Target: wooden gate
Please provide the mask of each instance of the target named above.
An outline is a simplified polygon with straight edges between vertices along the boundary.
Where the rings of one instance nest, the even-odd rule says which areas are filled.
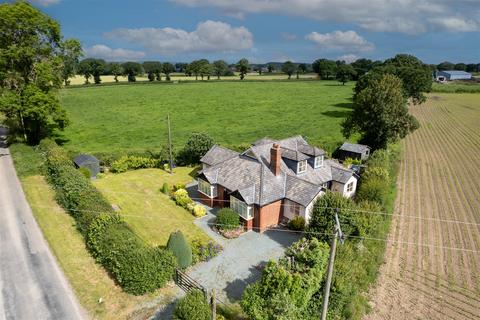
[[[175,275],[174,279],[176,284],[187,293],[193,290],[200,290],[204,295],[207,300],[207,290],[201,285],[196,281],[185,273],[178,269],[175,269]]]

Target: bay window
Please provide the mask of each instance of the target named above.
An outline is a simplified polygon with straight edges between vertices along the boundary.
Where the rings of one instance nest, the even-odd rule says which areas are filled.
[[[246,220],[252,219],[253,217],[253,207],[249,206],[244,202],[232,196],[230,196],[230,208],[235,211],[243,218]]]
[[[209,183],[201,179],[198,179],[198,191],[202,193],[211,198],[213,198],[217,196],[217,190],[216,185],[212,185]]]

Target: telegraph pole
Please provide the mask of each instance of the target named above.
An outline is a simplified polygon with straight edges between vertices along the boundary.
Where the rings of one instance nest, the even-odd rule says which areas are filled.
[[[167,115],[168,131],[168,135],[169,153],[169,157],[170,159],[169,164],[170,170],[170,174],[173,174],[173,164],[172,149],[171,132],[170,121],[170,117],[168,113]]]
[[[335,256],[336,250],[337,239],[338,237],[343,244],[343,234],[341,230],[339,221],[338,216],[339,211],[337,207],[335,215],[335,224],[333,237],[330,249],[330,254],[327,272],[327,276],[324,291],[324,297],[323,301],[322,308],[321,320],[326,320],[328,308],[328,304],[331,284],[333,273]]]

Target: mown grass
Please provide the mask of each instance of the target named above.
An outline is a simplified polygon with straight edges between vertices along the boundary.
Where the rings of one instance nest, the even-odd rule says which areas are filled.
[[[264,136],[275,138],[282,138],[299,134],[306,136],[311,142],[331,151],[343,140],[340,128],[341,121],[350,113],[353,82],[343,86],[335,81],[294,81],[272,82],[221,82],[209,83],[205,82],[157,85],[134,85],[73,88],[61,90],[61,100],[72,123],[62,135],[67,149],[89,152],[139,151],[163,147],[167,140],[166,115],[170,114],[172,122],[172,130],[174,147],[178,148],[182,146],[191,132],[207,132],[219,143],[227,145],[252,142]]]
[[[82,236],[76,228],[74,219],[55,202],[55,194],[50,186],[40,174],[41,155],[36,152],[34,148],[20,144],[14,144],[10,148],[18,174],[21,180],[23,188],[36,220],[40,227],[42,232],[82,306],[87,310],[93,319],[131,319],[136,318],[141,319],[148,318],[159,305],[167,304],[174,298],[176,289],[170,285],[149,295],[141,296],[135,296],[127,294],[111,279],[105,269],[95,262],[86,248]]]
[[[142,238],[153,246],[166,246],[170,233],[180,230],[190,241],[196,239],[206,244],[210,239],[204,232],[193,223],[195,217],[183,208],[178,206],[166,195],[159,191],[165,181],[170,186],[189,183],[193,180],[192,175],[193,168],[177,167],[172,175],[161,169],[146,169],[131,171],[119,174],[110,174],[94,181],[94,185],[100,190],[110,203],[118,205],[120,209],[119,213],[134,231]]]

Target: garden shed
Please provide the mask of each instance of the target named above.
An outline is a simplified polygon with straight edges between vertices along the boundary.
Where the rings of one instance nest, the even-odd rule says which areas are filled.
[[[338,155],[339,159],[344,160],[348,158],[350,158],[364,161],[367,160],[370,154],[370,147],[366,145],[359,144],[355,144],[346,142],[339,148],[338,153]]]
[[[86,168],[90,171],[91,177],[96,177],[97,175],[100,171],[100,161],[95,157],[91,155],[85,154],[81,154],[74,157],[73,161],[76,167],[79,168]]]

